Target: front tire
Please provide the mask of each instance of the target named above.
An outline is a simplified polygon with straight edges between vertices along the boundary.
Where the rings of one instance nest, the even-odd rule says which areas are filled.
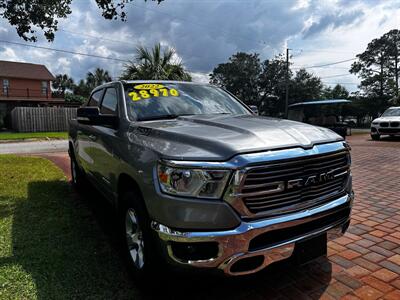
[[[84,173],[81,169],[77,163],[75,158],[71,156],[70,160],[71,176],[71,180],[74,187],[79,190],[83,189],[86,183],[86,178]]]
[[[150,219],[146,210],[141,196],[137,193],[133,191],[128,191],[123,193],[121,199],[122,201],[119,214],[120,226],[122,233],[123,252],[128,264],[129,271],[135,279],[142,281],[150,275],[153,276],[156,267],[160,267],[159,259],[157,256],[156,243],[150,225]]]
[[[378,134],[371,134],[372,141],[373,140],[380,140],[380,135]]]

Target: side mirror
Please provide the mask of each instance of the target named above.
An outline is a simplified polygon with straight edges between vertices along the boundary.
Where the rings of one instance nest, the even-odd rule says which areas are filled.
[[[98,107],[80,107],[77,111],[77,121],[82,124],[91,125],[110,126],[114,128],[118,127],[118,117],[113,115],[100,115],[100,111]]]
[[[259,113],[258,109],[256,105],[249,105],[249,107],[253,113],[255,115],[259,115]]]
[[[98,107],[79,107],[77,111],[77,117],[78,121],[83,121],[84,119],[88,119],[99,116],[100,112]]]

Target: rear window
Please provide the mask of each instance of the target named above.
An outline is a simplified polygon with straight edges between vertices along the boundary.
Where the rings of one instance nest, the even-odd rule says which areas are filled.
[[[221,89],[210,85],[175,83],[130,83],[124,85],[128,111],[129,116],[133,119],[138,120],[154,119],[171,116],[209,114],[251,114],[242,104],[227,93]]]

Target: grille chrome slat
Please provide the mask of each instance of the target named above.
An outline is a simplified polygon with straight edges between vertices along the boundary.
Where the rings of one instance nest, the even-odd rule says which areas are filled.
[[[265,165],[250,167],[245,174],[241,186],[238,197],[241,197],[243,202],[250,212],[267,214],[282,213],[296,210],[296,207],[301,209],[314,206],[325,201],[335,195],[343,193],[349,172],[350,164],[348,153],[347,151],[342,151],[337,153],[313,156],[309,157]],[[322,176],[328,173],[331,175],[328,179],[319,179],[311,184],[306,184],[292,188],[288,188],[288,181],[295,180],[305,181],[311,177]],[[272,192],[265,190],[273,184],[280,183],[283,185],[283,189]]]
[[[344,165],[345,163],[341,157],[340,159],[338,159],[323,163],[310,164],[306,166],[302,167],[281,170],[272,171],[268,171],[268,168],[264,169],[266,170],[262,172],[253,172],[248,174],[247,176],[251,177],[249,178],[259,177],[260,175],[265,176],[269,176],[274,174],[275,173],[284,173],[284,172],[296,170],[296,172],[300,172],[305,170],[303,169],[310,170],[325,168],[329,168],[336,165]]]
[[[342,186],[343,184],[343,179],[341,178],[337,178],[328,183],[318,186],[314,186],[301,190],[295,190],[289,193],[285,193],[285,195],[297,195],[301,194],[304,195],[311,191],[311,192],[315,192],[325,189],[323,188],[331,187],[335,185]],[[245,199],[248,203],[249,202],[256,200],[264,200],[269,199],[272,201],[276,199],[280,200],[281,198],[282,200],[282,195],[273,195],[261,197],[257,196],[253,197],[247,195]]]
[[[316,194],[323,193],[327,190],[332,189],[334,190],[339,189],[343,186],[343,182],[339,182],[334,185],[326,186],[325,188],[306,191],[305,192],[297,191],[293,192],[289,195],[285,197],[275,197],[275,199],[268,198],[268,197],[253,199],[245,198],[246,203],[249,205],[256,205],[259,203],[273,203],[281,201],[285,201],[285,199],[288,199],[296,197],[301,198],[299,197],[304,197],[315,196]],[[266,201],[261,201],[261,200],[265,200]]]
[[[313,169],[307,169],[306,171],[287,174],[276,176],[266,177],[262,177],[257,179],[255,178],[251,178],[250,181],[252,182],[266,180],[273,180],[275,181],[280,179],[284,179],[288,177],[292,177],[296,175],[300,175],[300,176],[311,172],[315,172],[321,170],[321,168],[317,168]],[[332,166],[331,165],[332,169],[342,170],[346,170],[348,169],[348,165],[343,165],[345,166]],[[249,186],[245,184],[243,187],[243,188],[247,188]],[[247,179],[246,177],[246,182],[249,181],[248,177]]]
[[[331,186],[324,189],[325,190],[311,191],[295,195],[294,195],[287,197],[287,199],[294,198],[311,198],[320,196],[330,192],[331,191],[341,190],[341,185],[334,185],[336,186]],[[270,200],[264,201],[251,201],[247,200],[246,202],[248,206],[250,206],[254,207],[260,205],[258,204],[263,204],[272,203],[270,204],[278,203],[282,201],[282,197],[281,199]]]
[[[288,169],[287,167],[288,163],[282,163],[282,165],[277,164],[264,166],[262,167],[255,167],[251,169],[251,173],[246,174],[251,177],[252,176],[269,175],[274,173],[272,172],[280,172],[297,170],[301,171],[304,167],[311,168],[309,167],[320,166],[326,164],[333,164],[337,163],[340,164],[344,162],[343,158],[345,157],[343,156],[341,157],[334,158],[336,157],[334,157],[328,161],[323,162],[319,161],[313,162],[314,163],[309,163],[305,166],[290,167],[290,163]],[[273,170],[273,169],[277,169],[278,170]]]
[[[278,204],[260,206],[254,209],[256,211],[262,211],[266,209],[272,210],[279,209],[282,207],[277,203]],[[295,204],[303,204],[304,206],[305,202],[301,199],[296,199],[298,200],[288,201],[285,205],[289,207]],[[310,200],[310,202],[315,204],[318,203],[319,198],[317,197],[314,198]],[[333,192],[327,194],[327,196],[332,196],[336,194],[334,190]]]

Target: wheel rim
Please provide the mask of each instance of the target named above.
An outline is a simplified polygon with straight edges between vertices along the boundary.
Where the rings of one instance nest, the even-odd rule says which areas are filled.
[[[71,159],[71,163],[72,179],[75,184],[76,182],[76,165],[74,161],[72,160]]]
[[[144,262],[144,247],[143,234],[139,226],[136,215],[135,211],[131,208],[129,208],[126,214],[125,223],[126,239],[129,253],[132,260],[135,266],[139,269],[143,268]]]

